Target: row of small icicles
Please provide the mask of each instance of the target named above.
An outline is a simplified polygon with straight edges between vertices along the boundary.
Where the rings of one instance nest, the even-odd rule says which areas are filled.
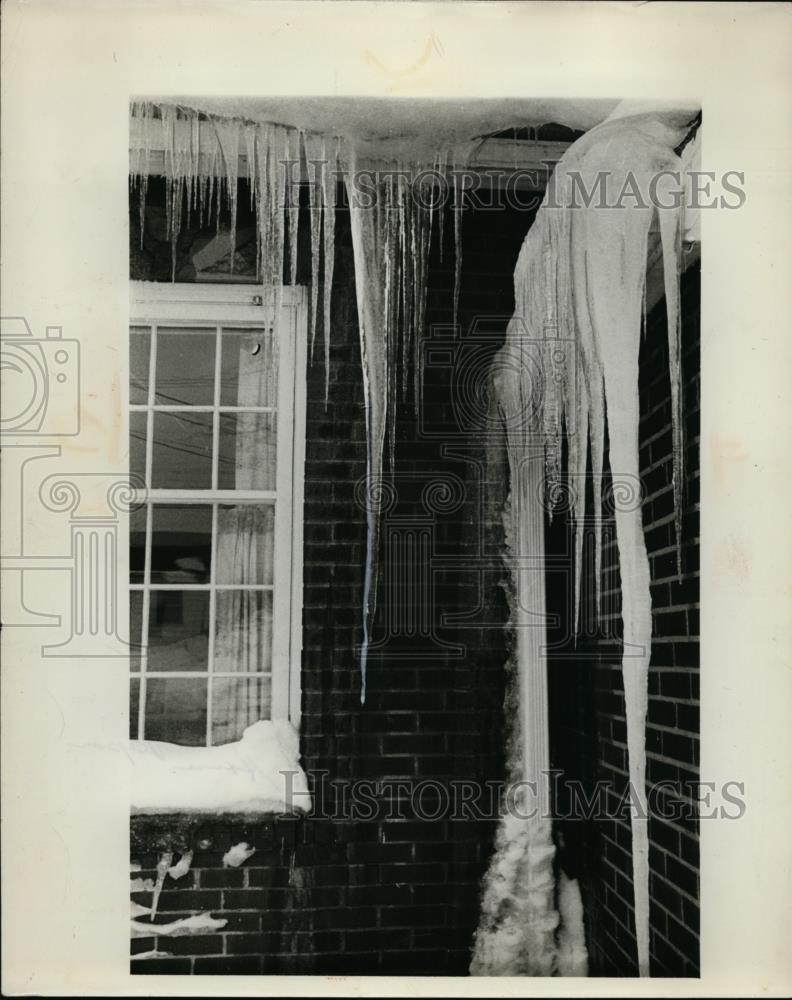
[[[443,151],[430,163],[378,161],[360,158],[354,141],[283,125],[209,116],[186,107],[142,101],[132,103],[130,184],[139,191],[141,247],[144,239],[147,186],[152,169],[152,148],[164,150],[161,168],[166,188],[166,227],[172,250],[172,280],[176,272],[176,248],[182,224],[196,214],[199,226],[209,225],[213,213],[219,231],[222,206],[230,213],[230,257],[233,272],[240,165],[245,162],[251,202],[257,217],[257,269],[271,317],[279,315],[283,281],[297,284],[300,181],[306,178],[309,194],[311,273],[310,343],[313,358],[321,285],[325,376],[325,403],[329,396],[331,314],[338,179],[343,178],[347,188],[353,244],[367,431],[367,543],[363,603],[363,638],[360,655],[361,703],[365,703],[368,648],[376,609],[379,544],[378,490],[382,478],[386,439],[389,446],[390,468],[394,465],[397,399],[408,395],[408,370],[414,371],[414,400],[418,401],[418,356],[425,312],[429,249],[436,217],[442,255],[445,206],[450,203],[453,212],[455,253],[453,307],[456,326],[462,263],[461,241],[463,192],[460,174],[451,172],[450,193],[445,183],[451,153]],[[358,190],[356,181],[365,172],[372,184],[366,192]]]
[[[296,283],[300,177],[309,179],[311,274],[310,343],[315,344],[321,284],[327,400],[338,176],[347,184],[354,258],[368,447],[367,545],[362,618],[361,701],[365,701],[367,654],[376,605],[380,529],[377,499],[387,439],[393,468],[396,404],[411,364],[416,375],[426,298],[427,264],[435,214],[443,226],[434,188],[448,169],[448,153],[429,164],[363,161],[351,141],[280,125],[210,117],[186,108],[144,102],[133,105],[131,182],[139,186],[142,235],[153,138],[159,128],[164,152],[168,232],[174,253],[185,208],[205,225],[214,205],[219,227],[220,204],[230,208],[233,262],[239,167],[244,158],[258,225],[257,261],[265,296],[277,316],[288,246],[288,281]],[[550,184],[558,205],[543,203],[526,238],[515,273],[515,315],[506,340],[519,353],[524,323],[531,337],[574,341],[581,363],[575,367],[547,365],[540,433],[544,441],[549,491],[559,483],[562,434],[566,433],[570,474],[585,473],[590,449],[594,483],[597,596],[599,592],[601,488],[606,424],[614,493],[638,482],[638,362],[648,234],[654,211],[634,204],[619,212],[570,207],[570,173],[573,167],[592,182],[600,169],[609,172],[610,184],[623,183],[629,172],[645,192],[653,172],[681,167],[671,138],[657,122],[628,119],[599,125],[572,146],[557,167]],[[639,504],[616,510],[625,652],[623,662],[630,779],[645,813],[645,727],[651,620],[648,563]],[[669,336],[677,542],[679,547],[683,471],[680,372],[679,280],[682,209],[658,212],[663,249]],[[648,849],[646,824],[633,820],[633,868],[640,974],[648,975]],[[462,197],[452,170],[455,247],[454,323],[460,291]],[[576,625],[578,612],[585,490],[576,502]],[[361,170],[378,170],[372,200],[356,197],[355,180]],[[526,393],[534,392],[526,365]]]

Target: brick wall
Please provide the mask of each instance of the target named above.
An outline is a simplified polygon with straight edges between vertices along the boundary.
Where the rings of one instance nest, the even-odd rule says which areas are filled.
[[[686,423],[686,488],[682,542],[682,578],[676,576],[668,358],[664,304],[660,303],[650,315],[640,354],[640,449],[644,528],[651,569],[653,621],[647,728],[647,788],[669,781],[676,787],[650,802],[650,943],[652,976],[697,976],[699,965],[698,829],[694,800],[699,760],[699,522],[699,336],[700,270],[696,264],[683,276],[683,376]],[[590,641],[581,643],[574,659],[566,647],[555,658],[550,669],[553,764],[592,795],[597,781],[609,782],[609,810],[620,818],[561,822],[565,862],[582,880],[588,941],[593,973],[627,975],[637,972],[629,818],[619,808],[627,781],[626,734],[621,667],[619,578],[613,516],[604,524],[603,581],[604,621]],[[568,545],[568,528],[562,515],[548,542],[560,552]],[[593,564],[589,557],[583,600],[590,610],[593,600]],[[564,602],[569,595],[555,590],[555,600]],[[679,814],[673,821],[657,814]]]

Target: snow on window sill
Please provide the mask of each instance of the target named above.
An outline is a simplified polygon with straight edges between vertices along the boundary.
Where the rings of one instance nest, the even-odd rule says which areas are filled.
[[[131,790],[131,811],[134,816],[191,815],[196,819],[234,816],[249,819],[252,815],[297,814],[311,811],[311,799],[305,774],[299,764],[299,740],[295,729],[286,720],[257,722],[246,729],[238,742],[216,747],[187,747],[155,741],[129,741],[129,753],[132,767]]]

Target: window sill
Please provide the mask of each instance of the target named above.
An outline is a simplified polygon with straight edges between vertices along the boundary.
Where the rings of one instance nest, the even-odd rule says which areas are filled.
[[[310,811],[311,800],[306,777],[299,764],[299,741],[295,729],[286,721],[259,721],[247,728],[238,742],[215,747],[187,747],[152,741],[131,741],[128,747],[132,773],[130,805],[133,816],[150,818],[157,823],[173,817],[189,817],[199,823],[209,817],[227,819],[238,816],[248,821],[251,817],[290,814]]]
[[[300,829],[305,820],[304,814],[267,812],[230,812],[223,813],[178,812],[131,815],[130,844],[133,857],[140,855],[190,851],[206,853],[223,852],[233,843],[245,842],[260,851],[293,846],[297,843]],[[229,830],[234,833],[229,840]]]

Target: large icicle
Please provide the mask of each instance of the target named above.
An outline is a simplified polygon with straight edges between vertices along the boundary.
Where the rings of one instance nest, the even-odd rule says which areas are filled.
[[[376,603],[380,521],[376,493],[381,478],[387,413],[387,390],[388,386],[385,295],[385,263],[382,231],[384,211],[364,207],[356,197],[354,179],[360,163],[353,148],[349,161],[347,174],[363,379],[367,444],[367,485],[366,508],[367,530],[363,593],[363,634],[360,656],[361,688],[361,703],[365,703],[368,653]]]
[[[595,563],[597,609],[599,605],[601,554],[601,489],[606,411],[622,598],[624,684],[630,785],[633,805],[631,828],[638,965],[641,976],[649,975],[649,887],[645,733],[652,624],[649,562],[644,539],[640,498],[638,360],[646,275],[647,241],[655,210],[650,196],[652,177],[682,168],[673,148],[680,135],[672,120],[651,114],[603,123],[572,146],[558,166],[542,206],[522,248],[515,274],[515,316],[509,327],[505,347],[521,360],[526,387],[503,411],[513,413],[527,406],[531,385],[520,335],[540,344],[544,375],[540,425],[546,462],[545,481],[532,499],[515,494],[523,509],[520,518],[535,519],[543,487],[549,507],[558,484],[561,417],[566,425],[575,522],[575,624],[578,628],[588,435],[591,445],[596,542]],[[667,303],[674,434],[674,483],[678,532],[681,506],[682,442],[680,370],[679,249],[681,222],[679,209],[659,209]],[[482,918],[471,970],[481,970],[493,961],[493,872],[502,871],[502,855],[514,859],[525,849],[515,834],[510,842],[503,824],[482,902]],[[537,951],[527,958],[518,950],[516,931],[507,938],[515,948],[506,972],[541,964],[545,949],[538,941],[524,943]],[[498,880],[508,899],[506,925],[512,908],[522,913],[519,880]],[[560,367],[550,361],[566,336],[575,338],[579,371],[570,367],[570,359],[559,349]],[[535,555],[536,538],[529,541],[514,527],[517,560]],[[528,740],[521,778],[534,773],[537,735]],[[581,188],[593,192],[601,178],[606,180],[605,206],[596,198],[581,205]],[[517,628],[517,654],[522,677],[529,639]],[[571,396],[571,385],[577,385],[577,400]],[[573,203],[575,172],[578,203]],[[541,734],[542,718],[533,723]],[[510,465],[514,466],[510,439]]]
[[[623,644],[622,672],[624,688],[630,786],[634,799],[631,819],[633,880],[639,975],[649,976],[649,867],[645,729],[648,700],[648,676],[651,653],[652,619],[649,563],[645,544],[640,499],[639,422],[639,354],[649,232],[654,212],[650,196],[651,179],[663,170],[680,169],[680,160],[651,127],[647,130],[623,123],[610,126],[604,140],[590,144],[580,162],[582,176],[590,185],[604,173],[609,204],[614,204],[625,190],[638,192],[637,199],[630,194],[624,209],[586,208],[586,271],[573,270],[573,286],[584,289],[597,352],[602,364],[607,412],[609,451],[622,598]],[[670,339],[678,343],[678,259],[669,239],[663,238]],[[678,211],[659,208],[661,231],[678,226]],[[679,371],[672,351],[671,364],[672,400],[678,405]],[[676,411],[675,429],[681,427],[680,416]]]
[[[684,480],[684,457],[681,366],[681,329],[680,284],[681,240],[684,225],[684,202],[678,208],[674,202],[673,207],[663,208],[658,211],[660,232],[662,245],[669,357],[673,451],[673,489],[675,508],[675,519],[678,577],[682,575],[681,541]],[[664,204],[670,204],[666,198]]]
[[[367,660],[375,611],[380,541],[379,508],[386,439],[389,445],[391,469],[394,463],[396,434],[395,419],[400,383],[404,394],[405,370],[411,352],[416,359],[419,351],[426,301],[426,276],[428,263],[429,205],[415,205],[412,184],[421,173],[420,164],[362,162],[353,143],[346,156],[345,170],[349,199],[364,390],[367,443],[367,492],[366,505],[367,533],[363,609],[363,638],[360,654],[361,680],[361,701],[365,701]],[[367,179],[374,178],[373,199],[368,188],[362,194],[356,181],[363,166]]]
[[[324,144],[321,136],[304,133],[303,138],[309,193],[311,264],[311,306],[310,355],[312,359],[316,334],[321,254],[322,190]]]
[[[484,881],[480,919],[475,938],[470,969],[472,975],[515,975],[550,976],[555,970],[557,913],[554,900],[553,858],[555,853],[550,820],[548,720],[545,621],[546,617],[543,506],[539,500],[544,478],[543,445],[536,412],[527,393],[531,393],[529,366],[514,364],[514,352],[519,357],[526,348],[522,318],[518,316],[510,323],[506,345],[493,367],[500,373],[494,380],[492,396],[501,412],[510,415],[505,427],[511,492],[504,518],[506,533],[506,561],[510,574],[510,622],[516,638],[513,668],[516,673],[509,776],[512,786],[520,790],[515,800],[507,798],[496,838],[494,855]]]
[[[589,245],[598,247],[598,254],[589,256],[586,275],[575,275],[575,282],[586,281],[597,348],[603,364],[608,425],[609,449],[622,596],[623,644],[622,672],[624,688],[630,782],[636,798],[631,818],[635,916],[639,971],[643,977],[649,974],[649,934],[648,841],[645,782],[645,727],[648,699],[647,681],[651,648],[652,625],[649,564],[644,539],[641,506],[635,499],[635,484],[640,480],[638,363],[643,292],[646,270],[646,248],[652,209],[633,207],[622,213],[592,210],[588,215]],[[598,150],[590,152],[586,166],[612,167],[612,156],[602,149],[603,158],[594,155]],[[633,498],[633,503],[618,503],[619,497]]]
[[[323,149],[322,194],[323,206],[323,328],[325,371],[325,407],[329,399],[331,317],[331,303],[335,253],[335,227],[337,168],[338,152],[336,140],[324,140]]]
[[[461,287],[462,252],[463,201],[464,197],[461,180],[458,171],[453,171],[454,197],[453,211],[454,215],[454,238],[455,252],[454,275],[453,306],[453,327],[457,329],[459,300]]]

